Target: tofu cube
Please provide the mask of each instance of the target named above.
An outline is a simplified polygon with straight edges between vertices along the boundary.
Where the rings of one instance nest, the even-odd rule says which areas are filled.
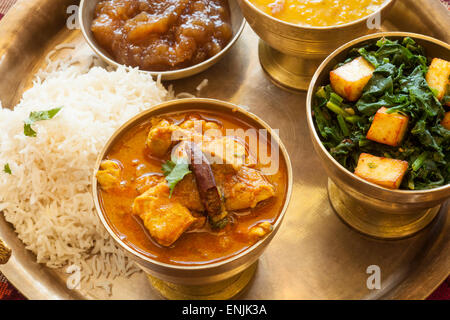
[[[447,85],[449,84],[450,70],[450,62],[438,58],[434,58],[430,66],[426,75],[426,80],[431,89],[437,90],[438,94],[437,96],[438,100],[442,100],[442,99],[446,93],[447,89]]]
[[[387,113],[388,108],[382,107],[376,112],[374,119],[366,137],[367,139],[395,147],[400,145],[406,132],[408,125],[409,120],[408,116],[402,115],[398,113]]]
[[[447,129],[448,130],[450,130],[450,111],[448,111],[447,113],[446,111],[444,118],[441,123],[443,127]]]
[[[361,96],[364,88],[371,78],[375,69],[372,64],[366,61],[363,57],[359,57],[348,63],[330,72],[330,80],[333,90],[342,97],[349,101],[357,101]]]
[[[362,153],[359,158],[358,164],[355,170],[355,174],[363,179],[389,189],[398,189],[400,186],[403,178],[408,168],[408,162],[400,160],[374,156],[366,153]]]

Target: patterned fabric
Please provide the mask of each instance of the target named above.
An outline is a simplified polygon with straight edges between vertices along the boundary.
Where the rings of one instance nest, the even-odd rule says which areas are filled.
[[[16,1],[17,0],[0,0],[0,19],[12,6]]]
[[[26,298],[15,289],[0,272],[0,300],[25,300]]]
[[[15,289],[0,272],[0,300],[25,300],[26,298]],[[450,277],[427,299],[432,300],[450,300]],[[17,0],[0,0],[0,20],[12,6]],[[446,6],[450,9],[450,0],[441,0]]]

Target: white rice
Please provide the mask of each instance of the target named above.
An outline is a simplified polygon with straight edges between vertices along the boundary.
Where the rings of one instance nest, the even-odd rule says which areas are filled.
[[[129,276],[139,269],[128,259],[109,236],[96,216],[90,190],[91,175],[98,153],[115,130],[133,115],[158,103],[173,98],[172,93],[146,75],[134,69],[120,68],[114,72],[98,67],[86,67],[93,62],[85,61],[77,66],[72,63],[50,65],[47,72],[40,72],[32,88],[25,92],[20,103],[13,110],[0,108],[0,208],[8,222],[12,223],[20,239],[36,255],[37,261],[51,268],[57,268],[75,265],[80,267],[82,283],[88,284],[92,288],[101,287],[110,292],[109,282],[100,281],[101,278],[112,279],[119,276]],[[64,107],[52,120],[36,122],[32,127],[38,133],[36,138],[24,136],[24,121],[32,111],[48,110],[57,107]],[[12,174],[2,172],[5,164],[9,164]],[[61,46],[62,50],[72,46]]]

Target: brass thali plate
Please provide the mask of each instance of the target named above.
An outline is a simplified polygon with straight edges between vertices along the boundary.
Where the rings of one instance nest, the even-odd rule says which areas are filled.
[[[258,38],[248,25],[238,42],[222,60],[207,71],[193,77],[166,83],[173,85],[176,92],[195,92],[198,84],[204,79],[209,79],[209,85],[198,94],[202,97],[220,99],[248,107],[272,127],[280,129],[280,136],[288,150],[294,169],[294,188],[290,207],[278,233],[259,261],[254,279],[240,298],[247,299],[424,299],[450,274],[450,232],[449,201],[443,206],[439,215],[430,226],[412,238],[395,241],[384,241],[368,238],[351,229],[339,220],[329,204],[327,192],[327,177],[311,145],[305,114],[306,93],[290,93],[275,86],[265,75],[258,61]],[[82,50],[90,50],[85,43],[79,30],[69,30],[66,26],[69,5],[78,4],[73,0],[20,0],[0,24],[0,98],[4,107],[12,107],[17,103],[25,89],[30,86],[34,73],[45,65],[45,57],[56,45],[64,43],[79,43]],[[8,264],[0,266],[0,271],[29,299],[89,299],[106,297],[89,293],[83,288],[76,290],[66,289],[64,270],[52,270],[36,263],[33,254],[26,250],[11,226],[0,215],[0,236],[14,252]],[[438,0],[398,0],[382,26],[382,31],[405,31],[425,34],[449,42],[448,25],[450,15]],[[114,279],[111,299],[160,299],[142,272],[127,279]],[[366,271],[372,264],[381,268],[381,290],[369,290],[366,283],[369,276]]]

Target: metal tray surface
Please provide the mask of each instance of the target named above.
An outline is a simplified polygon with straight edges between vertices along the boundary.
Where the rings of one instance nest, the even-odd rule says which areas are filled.
[[[195,93],[197,85],[204,79],[210,80],[208,86],[200,91],[199,96],[219,99],[246,106],[273,128],[278,128],[292,160],[294,175],[294,184],[292,201],[280,230],[259,261],[255,277],[240,298],[245,299],[424,299],[450,274],[450,232],[449,201],[443,206],[439,215],[429,227],[412,238],[396,241],[382,241],[368,238],[349,228],[334,213],[328,201],[327,188],[327,177],[313,149],[308,132],[305,113],[306,93],[292,93],[278,88],[265,75],[258,61],[258,38],[247,25],[242,36],[225,58],[205,72],[190,78],[166,83],[173,84],[175,91]],[[0,98],[4,107],[13,107],[30,84],[35,72],[45,65],[45,56],[57,45],[63,43],[80,43],[80,50],[90,50],[84,42],[80,31],[66,29],[67,7],[78,2],[73,0],[20,0],[0,24]],[[11,226],[0,216],[0,235],[13,250],[13,257],[0,270],[25,296],[31,299],[85,299],[106,298],[102,293],[96,294],[83,289],[67,290],[64,270],[52,270],[35,262],[33,254],[26,250]],[[382,31],[407,31],[425,34],[449,42],[450,35],[447,28],[450,16],[438,0],[398,0],[382,27]],[[142,272],[127,279],[114,279],[111,299],[161,299]],[[366,269],[372,265],[380,266],[381,273],[381,290],[369,290],[366,283],[369,276]]]

